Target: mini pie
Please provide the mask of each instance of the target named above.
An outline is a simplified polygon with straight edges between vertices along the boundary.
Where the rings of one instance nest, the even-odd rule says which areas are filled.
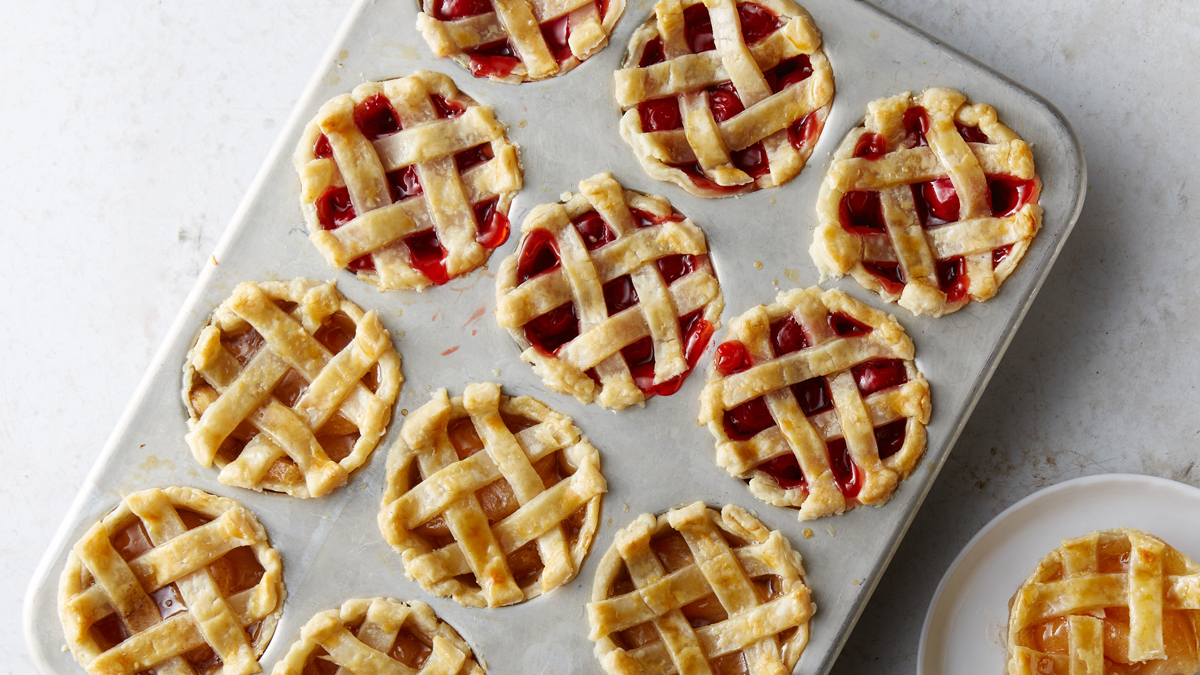
[[[303,134],[292,159],[301,179],[301,207],[313,242],[332,267],[349,269],[382,289],[422,289],[472,271],[484,263],[492,251],[507,240],[510,227],[507,215],[512,198],[523,184],[516,150],[506,137],[506,127],[496,120],[492,110],[459,91],[450,77],[419,70],[411,76],[380,82],[367,82],[325,103]]]
[[[716,440],[716,462],[734,476],[747,480],[753,495],[775,506],[798,508],[802,520],[841,513],[859,504],[881,505],[890,499],[900,481],[910,474],[924,451],[931,408],[928,382],[914,365],[914,345],[895,318],[869,307],[838,291],[815,287],[780,293],[774,305],[756,307],[732,321],[726,338],[717,346],[701,398],[700,424],[706,424]]]
[[[650,396],[674,394],[700,358],[718,324],[723,302],[719,284],[708,258],[705,234],[662,197],[625,190],[610,174],[604,173],[580,182],[580,194],[565,193],[561,203],[538,206],[526,217],[518,250],[503,262],[497,274],[497,320],[523,348],[522,356],[552,390],[615,410],[642,403]]]
[[[68,645],[79,663],[91,674],[194,673],[201,675],[234,675],[262,672],[258,660],[273,635],[285,597],[279,553],[270,546],[265,530],[250,512],[236,502],[187,486],[128,493],[117,507],[88,530],[70,551],[59,584],[58,610]]]
[[[720,513],[698,502],[658,515],[643,514],[616,535],[614,543],[599,564],[587,613],[597,656],[606,674],[663,673],[729,675],[748,673],[791,673],[808,643],[810,620],[816,609],[804,580],[801,557],[779,531],[770,531],[742,508],[726,505]]]
[[[659,180],[673,182],[699,197],[723,197],[781,185],[793,179],[803,168],[823,127],[835,91],[831,68],[822,50],[822,37],[807,11],[790,0],[662,0],[655,4],[655,15],[633,34],[623,68],[615,73],[617,102],[624,112],[619,131],[649,175]]]
[[[341,295],[332,284],[297,278],[287,282],[243,282],[215,311],[186,358],[182,395],[189,414],[187,442],[200,465],[220,467],[219,481],[227,485],[286,493],[303,498],[321,496],[346,482],[349,474],[364,463],[384,434],[401,382],[400,357],[374,311],[366,313]]]
[[[1042,210],[1038,203],[1041,186],[1029,146],[997,119],[996,111],[989,105],[968,103],[965,95],[951,89],[933,88],[916,97],[907,93],[870,103],[865,123],[851,131],[838,149],[819,194],[817,209],[819,222],[810,252],[821,273],[840,277],[848,272],[863,286],[917,314],[939,316],[959,310],[971,300],[981,302],[991,298],[1020,262],[1041,225]]]
[[[312,617],[301,630],[301,636],[273,669],[272,675],[382,675],[386,673],[432,675],[483,675],[483,670],[475,660],[471,649],[453,628],[441,621],[427,604],[417,601],[404,602],[387,598],[347,600],[340,608],[321,612]]]
[[[469,384],[462,397],[449,398],[445,389],[437,391],[430,402],[410,414],[387,460],[387,486],[378,523],[386,539],[401,554],[406,574],[433,595],[452,598],[464,606],[493,607],[517,603],[548,592],[574,578],[593,540],[606,483],[599,470],[599,454],[568,418],[530,397],[502,396],[499,384]]]
[[[1157,537],[1131,528],[1116,528],[1062,541],[1061,546],[1046,556],[1010,601],[1007,675],[1101,675],[1115,673],[1126,675],[1189,675],[1200,671],[1197,630],[1200,625],[1200,566]]]
[[[606,46],[609,36],[624,10],[624,0],[569,0],[565,2],[537,0],[423,0],[416,25],[437,57],[451,58],[475,76],[515,84],[549,78],[566,73]]]

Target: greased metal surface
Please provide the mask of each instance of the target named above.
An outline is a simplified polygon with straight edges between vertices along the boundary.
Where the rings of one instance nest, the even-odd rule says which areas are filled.
[[[700,498],[712,505],[737,503],[786,535],[801,554],[817,606],[812,639],[795,672],[827,672],[1073,225],[1080,209],[1085,175],[1081,150],[1065,119],[1044,100],[861,1],[813,0],[804,3],[822,32],[838,88],[826,126],[806,169],[789,184],[736,199],[704,200],[646,176],[616,131],[620,117],[611,80],[631,34],[653,10],[649,1],[629,5],[607,48],[567,75],[543,82],[512,86],[474,79],[453,62],[434,59],[415,29],[416,2],[362,0],[351,12],[205,269],[30,584],[25,621],[30,652],[44,673],[83,672],[66,650],[56,611],[57,580],[68,550],[83,531],[117,503],[121,492],[175,484],[195,486],[242,502],[259,517],[282,556],[289,597],[273,641],[261,659],[268,672],[312,615],[355,597],[388,596],[426,601],[467,640],[491,673],[598,672],[584,613],[596,564],[617,530],[642,512],[657,513]],[[849,279],[826,284],[896,315],[916,344],[918,366],[931,382],[934,409],[925,459],[887,505],[801,524],[793,512],[764,505],[714,463],[712,436],[694,422],[704,373],[694,373],[675,396],[654,398],[643,408],[611,413],[550,392],[519,357],[519,347],[494,322],[494,283],[487,269],[425,292],[377,292],[370,284],[328,267],[308,239],[298,206],[299,183],[289,158],[303,126],[325,100],[364,81],[403,76],[420,67],[446,73],[468,94],[494,110],[520,148],[526,183],[509,213],[515,229],[534,205],[552,200],[598,171],[610,171],[628,188],[661,194],[704,229],[726,302],[723,323],[756,304],[771,302],[778,290],[813,285],[819,277],[807,253],[816,221],[814,203],[830,154],[873,99],[930,86],[949,86],[998,109],[1001,119],[1031,145],[1043,183],[1044,225],[1027,256],[995,298],[942,319],[916,317],[882,302]],[[552,593],[514,607],[481,611],[429,596],[403,575],[402,564],[376,528],[387,451],[405,417],[439,387],[459,392],[468,382],[502,381],[508,394],[529,394],[571,417],[598,448],[608,485],[600,531],[578,578]],[[335,279],[341,292],[365,309],[376,309],[398,345],[406,379],[387,438],[346,486],[321,499],[304,500],[231,488],[217,483],[215,470],[198,466],[185,445],[186,415],[179,394],[183,358],[211,311],[243,280],[294,278]],[[492,269],[517,246],[515,234],[489,261]]]

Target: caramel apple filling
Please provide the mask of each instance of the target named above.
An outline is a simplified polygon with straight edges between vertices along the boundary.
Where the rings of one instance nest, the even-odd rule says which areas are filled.
[[[411,631],[408,627],[401,627],[391,648],[386,652],[389,657],[401,663],[414,671],[419,671],[425,664],[432,653],[432,640],[425,635]],[[318,646],[313,650],[300,675],[334,675],[341,672],[338,665],[328,658],[328,651]],[[350,628],[351,633],[357,637],[363,624],[361,621]]]

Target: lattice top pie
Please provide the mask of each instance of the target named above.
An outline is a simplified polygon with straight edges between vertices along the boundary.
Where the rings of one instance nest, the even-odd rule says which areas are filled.
[[[566,193],[562,203],[537,206],[526,218],[518,250],[503,262],[497,274],[498,320],[523,348],[522,359],[528,361],[551,389],[606,408],[621,409],[655,395],[669,395],[678,390],[708,344],[723,307],[722,293],[708,258],[705,234],[689,219],[675,211],[664,197],[625,190],[609,173],[581,181],[579,194]]]
[[[303,134],[292,159],[301,178],[301,207],[313,242],[333,267],[349,269],[383,289],[421,289],[472,271],[486,261],[491,251],[506,241],[510,230],[507,214],[513,196],[523,185],[516,150],[506,137],[506,127],[495,119],[492,110],[459,91],[450,77],[419,70],[411,76],[383,82],[367,82],[325,103]]]
[[[772,505],[798,508],[801,520],[838,514],[859,504],[880,505],[890,499],[899,482],[910,474],[926,447],[926,429],[931,409],[928,383],[914,365],[914,345],[896,320],[840,292],[816,287],[781,293],[772,306],[757,306],[731,322],[729,332],[716,349],[701,400],[700,423],[706,424],[716,439],[716,461],[732,475],[746,479],[753,494]]]
[[[469,384],[462,397],[449,398],[445,389],[437,391],[430,402],[410,414],[387,460],[388,481],[378,522],[386,539],[402,556],[406,574],[429,592],[469,606],[492,607],[518,603],[554,589],[575,577],[591,544],[598,522],[601,496],[606,490],[597,452],[568,418],[532,398],[501,395],[499,384]]]
[[[864,124],[850,132],[836,153],[817,200],[819,224],[810,253],[822,273],[841,277],[848,272],[863,286],[917,314],[938,316],[959,310],[972,299],[981,302],[991,298],[1020,261],[1040,227],[1043,209],[1037,204],[1041,187],[1029,146],[997,119],[996,110],[985,104],[968,104],[965,94],[935,87],[918,96],[904,94],[870,103]]]
[[[834,94],[832,71],[822,49],[821,35],[808,12],[790,0],[660,0],[655,6],[655,15],[633,34],[623,68],[616,72],[616,99],[624,113],[619,130],[647,172],[656,179],[675,183],[699,197],[720,197],[786,184],[802,170],[821,132]]]
[[[183,396],[190,417],[187,441],[196,459],[204,466],[218,465],[221,483],[250,489],[283,492],[299,497],[318,497],[347,482],[348,474],[364,463],[386,430],[401,382],[400,357],[374,311],[366,313],[342,296],[332,284],[296,278],[287,282],[243,282],[214,312],[208,325],[201,331],[185,362]]]
[[[419,601],[403,602],[387,598],[347,600],[340,608],[317,613],[301,630],[301,636],[273,669],[273,675],[483,675],[483,670],[475,660],[471,649],[453,628],[441,621],[427,604]]]
[[[801,557],[778,531],[771,531],[743,509],[727,505],[719,513],[698,502],[658,516],[644,514],[616,534],[615,542],[599,564],[587,613],[597,656],[607,674],[678,672],[682,675],[752,673],[791,673],[808,642],[810,620],[816,609],[804,580]]]
[[[417,26],[436,56],[452,59],[477,76],[514,84],[548,78],[566,73],[606,46],[608,37],[624,10],[624,0],[422,0]]]
[[[1010,601],[1007,674],[1012,675],[1172,675],[1200,673],[1197,630],[1200,625],[1200,566],[1155,536],[1129,528],[1117,528],[1062,541],[1061,546],[1046,556]]]
[[[280,558],[257,519],[238,503],[193,488],[175,487],[136,492],[125,496],[117,508],[87,530],[70,552],[60,579],[58,609],[69,648],[90,674],[193,673],[200,675],[237,675],[262,672],[258,660],[272,637],[285,597]]]

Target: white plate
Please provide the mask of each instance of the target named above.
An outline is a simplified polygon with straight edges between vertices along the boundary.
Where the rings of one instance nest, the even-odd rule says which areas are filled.
[[[1195,519],[1180,515],[1200,513],[1200,490],[1174,481],[1148,476],[1125,474],[1108,474],[1065,481],[1028,496],[998,515],[963,548],[940,582],[925,618],[918,650],[919,675],[944,675],[964,673],[1004,674],[1005,636],[1009,599],[1042,558],[1066,539],[1097,530],[1126,526],[1151,532],[1188,556],[1200,560],[1200,528],[1195,528]]]

